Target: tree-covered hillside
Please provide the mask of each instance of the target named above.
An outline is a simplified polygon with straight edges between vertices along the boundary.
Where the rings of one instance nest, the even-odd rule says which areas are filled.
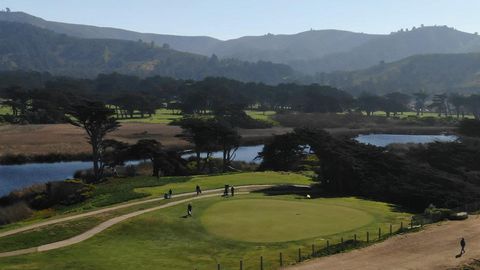
[[[353,94],[357,95],[363,92],[382,94],[393,92],[413,93],[423,91],[430,93],[443,93],[447,92],[468,93],[477,93],[480,88],[480,53],[470,53],[468,54],[437,54],[413,56],[403,60],[387,64],[383,63],[364,70],[348,72],[322,73],[308,79],[322,84],[326,84],[341,88]]]
[[[82,39],[56,33],[26,24],[7,22],[0,22],[0,70],[31,70],[78,77],[93,77],[100,73],[117,72],[142,76],[153,75],[159,75],[185,79],[201,79],[208,76],[222,76],[243,81],[260,81],[268,83],[278,83],[289,78],[293,73],[290,67],[283,65],[266,62],[250,63],[232,59],[219,60],[216,56],[208,57],[176,51],[166,47],[158,47],[154,44],[137,41],[126,41],[110,39]]]

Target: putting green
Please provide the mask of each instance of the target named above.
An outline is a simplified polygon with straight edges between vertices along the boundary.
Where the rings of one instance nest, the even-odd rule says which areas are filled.
[[[246,242],[285,242],[335,234],[350,231],[373,222],[374,217],[366,212],[346,207],[326,204],[319,200],[315,200],[299,202],[289,200],[271,199],[239,199],[219,202],[206,209],[201,218],[201,222],[208,232],[221,237]]]

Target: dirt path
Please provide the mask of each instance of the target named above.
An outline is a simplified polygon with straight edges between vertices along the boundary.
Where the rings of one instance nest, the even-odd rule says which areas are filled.
[[[204,191],[204,195],[171,202],[166,204],[142,210],[139,210],[110,219],[102,223],[83,233],[68,239],[31,248],[1,253],[0,254],[0,258],[4,257],[8,257],[52,250],[61,248],[76,244],[86,240],[92,237],[108,228],[128,219],[150,212],[169,207],[185,203],[194,200],[212,197],[221,195],[224,189],[215,189],[213,190]],[[28,226],[9,231],[3,232],[0,237],[6,236],[53,224],[94,215],[101,213],[144,203],[163,200],[163,198],[156,198],[127,204],[119,206],[107,208],[87,213],[63,218],[49,221]],[[249,185],[247,186],[237,186],[238,194],[246,194],[252,191],[270,187],[273,185]],[[195,195],[195,193],[185,193],[183,194],[176,195],[176,198]]]
[[[439,224],[430,225],[424,230],[417,233],[406,234],[397,236],[385,241],[366,248],[313,260],[287,268],[290,270],[314,270],[318,269],[339,270],[366,270],[389,269],[415,269],[430,270],[447,269],[467,263],[473,259],[480,259],[480,216],[470,216],[468,220],[464,221],[450,221]],[[461,237],[465,237],[467,244],[466,253],[461,257],[456,257],[460,250],[459,242]]]

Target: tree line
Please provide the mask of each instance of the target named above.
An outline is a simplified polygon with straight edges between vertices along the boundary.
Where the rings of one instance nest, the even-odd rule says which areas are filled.
[[[70,124],[82,128],[86,133],[88,142],[91,146],[93,165],[93,176],[90,182],[97,182],[104,179],[105,168],[114,168],[118,165],[123,165],[127,160],[144,159],[150,159],[152,166],[152,175],[158,177],[165,175],[184,175],[188,173],[187,161],[181,157],[181,151],[168,151],[163,148],[161,142],[147,139],[139,140],[136,144],[132,145],[106,138],[107,134],[119,128],[120,124],[114,116],[116,112],[102,103],[85,100],[68,107],[65,113],[66,118]],[[212,118],[189,118],[182,121],[181,125],[183,129],[182,137],[192,143],[195,154],[196,173],[212,172],[212,153],[218,150],[222,151],[222,167],[221,171],[225,172],[231,170],[231,164],[235,157],[235,153],[239,146],[241,138],[236,128],[227,121],[220,117]]]
[[[389,93],[381,96],[365,92],[356,97],[342,90],[317,84],[303,85],[292,83],[273,86],[260,83],[247,83],[224,78],[210,77],[200,81],[180,80],[160,76],[144,78],[114,73],[100,75],[95,79],[77,79],[65,77],[53,77],[35,87],[23,85],[20,81],[15,79],[6,80],[12,85],[0,88],[0,100],[2,105],[10,108],[11,113],[2,120],[13,123],[55,123],[66,122],[61,113],[66,105],[73,104],[78,100],[85,99],[102,102],[114,110],[116,119],[149,117],[162,107],[183,115],[225,114],[229,111],[246,122],[245,126],[259,127],[247,121],[245,115],[241,116],[241,111],[249,109],[263,111],[272,110],[278,112],[294,111],[312,113],[326,113],[363,112],[368,116],[377,111],[384,111],[388,117],[402,112],[413,111],[420,115],[427,111],[436,112],[440,115],[462,117],[469,113],[479,120],[480,116],[480,95],[440,94],[431,95],[420,91],[410,95],[398,92]]]
[[[443,143],[434,143],[412,147],[400,154],[394,147],[388,149],[360,143],[352,139],[334,137],[322,130],[306,129],[298,129],[291,133],[275,136],[273,140],[267,144],[259,155],[263,160],[260,166],[260,170],[295,171],[302,170],[307,166],[316,171],[320,188],[329,195],[359,196],[398,204],[411,209],[421,211],[431,204],[442,207],[452,208],[476,201],[480,193],[479,178],[478,173],[480,167],[477,161],[480,157],[480,153],[478,143],[459,142]],[[474,120],[465,120],[461,125],[460,132],[473,136],[479,137],[480,121]]]

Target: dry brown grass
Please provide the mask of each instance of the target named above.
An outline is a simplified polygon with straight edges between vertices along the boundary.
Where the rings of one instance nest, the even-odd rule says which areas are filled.
[[[0,126],[0,156],[5,155],[17,155],[22,154],[27,156],[46,155],[54,153],[69,154],[74,154],[89,153],[90,149],[82,129],[68,124],[52,124],[48,125],[10,125]],[[132,123],[123,123],[121,127],[116,131],[109,135],[110,138],[129,143],[135,143],[141,139],[154,139],[159,141],[166,147],[172,149],[185,149],[189,147],[189,143],[176,136],[182,132],[181,127],[162,124]],[[273,135],[282,134],[292,130],[288,128],[274,127],[270,129],[243,129],[239,132],[244,138],[245,143],[250,143],[259,142]]]
[[[10,125],[0,126],[0,155],[16,155],[20,154],[29,155],[44,155],[54,153],[61,153],[76,154],[89,152],[90,148],[85,137],[83,130],[68,124],[54,124],[50,125]],[[184,148],[188,146],[187,142],[174,136],[182,132],[180,128],[163,124],[125,123],[116,131],[109,136],[110,138],[130,143],[134,143],[140,139],[155,139],[162,142],[166,147],[172,148],[176,147],[180,148]]]

